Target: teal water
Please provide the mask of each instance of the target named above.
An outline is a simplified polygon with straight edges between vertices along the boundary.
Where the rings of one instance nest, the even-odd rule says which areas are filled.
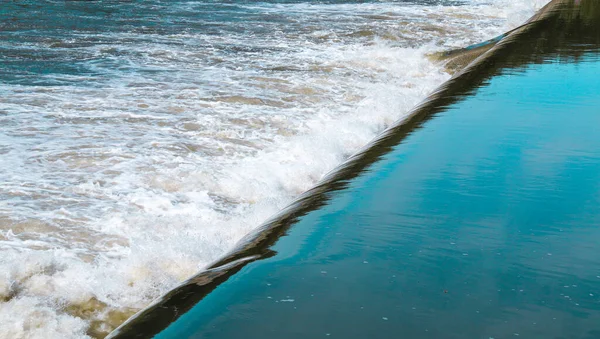
[[[297,215],[290,229],[271,247],[267,258],[247,264],[227,280],[215,286],[193,308],[159,334],[155,338],[266,338],[600,338],[600,257],[598,251],[600,212],[600,136],[596,131],[600,121],[600,65],[598,17],[599,9],[591,0],[571,4],[501,50],[490,61],[454,81],[438,101],[431,113],[373,164],[326,193],[321,208]],[[489,71],[496,76],[476,82],[478,75]],[[478,86],[469,90],[463,79]],[[466,91],[451,89],[466,85]]]

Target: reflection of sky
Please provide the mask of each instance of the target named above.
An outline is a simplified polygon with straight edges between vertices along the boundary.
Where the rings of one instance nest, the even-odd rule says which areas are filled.
[[[581,337],[599,335],[600,313],[600,227],[600,134],[596,131],[600,123],[600,61],[575,64],[555,63],[532,66],[523,72],[496,77],[474,96],[468,97],[428,122],[362,176],[352,182],[349,190],[336,193],[328,206],[308,214],[275,246],[278,256],[251,264],[217,289],[165,333],[195,333],[200,337],[234,338],[243,336],[297,338],[331,336],[350,338],[389,338],[400,332],[405,338],[503,338],[519,333],[522,337],[543,338],[550,336]]]
[[[368,176],[362,187],[376,187],[381,182],[382,189],[365,189],[371,200],[360,194],[363,204],[374,206],[376,211],[387,211],[394,205],[403,210],[438,216],[444,226],[449,227],[450,220],[460,223],[454,235],[456,239],[477,236],[478,240],[473,246],[483,246],[482,241],[501,247],[506,246],[513,232],[544,235],[518,238],[529,242],[526,248],[518,247],[510,251],[528,258],[528,263],[551,265],[544,256],[526,255],[518,251],[550,250],[570,261],[555,265],[583,277],[596,274],[580,263],[597,259],[589,251],[595,251],[595,241],[600,240],[600,229],[596,230],[600,217],[596,208],[600,199],[600,137],[597,131],[600,125],[600,82],[597,76],[600,72],[600,63],[587,62],[579,64],[549,64],[533,67],[524,77],[513,75],[496,78],[476,95],[456,105],[442,117],[430,121],[424,129],[415,134],[388,157],[390,161],[378,164],[375,176]]]
[[[582,64],[549,64],[531,67],[523,76],[511,75],[496,78],[476,96],[468,98],[428,124],[371,169],[371,173],[353,183],[355,191],[335,199],[320,224],[329,225],[341,222],[340,231],[353,232],[352,240],[341,245],[337,255],[349,252],[348,243],[358,247],[368,244],[368,250],[362,248],[361,255],[390,257],[386,246],[399,246],[413,258],[407,269],[421,271],[423,279],[443,279],[456,290],[463,277],[448,271],[457,270],[473,278],[465,292],[494,300],[491,308],[512,313],[513,326],[524,315],[518,308],[526,307],[528,320],[543,322],[567,312],[577,312],[574,308],[598,314],[598,301],[588,294],[599,294],[600,259],[597,255],[597,245],[600,240],[600,214],[596,212],[600,201],[600,136],[597,132],[600,120],[600,80],[600,63],[587,62]],[[517,285],[528,290],[528,297],[489,292],[504,289],[515,290]],[[316,237],[311,243],[335,249],[336,239]],[[455,260],[439,259],[458,255],[473,259]],[[409,275],[400,278],[407,285],[416,283]],[[560,321],[553,325],[558,332],[567,331]],[[422,303],[427,299],[421,296],[412,301]],[[432,298],[430,306],[435,307],[436,298]],[[473,303],[462,307],[480,307]]]
[[[600,240],[600,203],[600,105],[600,62],[588,62],[577,64],[551,64],[532,66],[523,76],[511,75],[495,78],[475,96],[466,99],[413,135],[354,185],[357,191],[339,198],[348,200],[343,208],[354,212],[347,219],[352,220],[369,213],[374,221],[396,226],[400,234],[369,237],[370,227],[357,228],[355,237],[373,246],[393,244],[410,248],[413,254],[420,253],[421,259],[411,269],[441,261],[439,257],[452,248],[463,255],[476,257],[471,272],[461,263],[455,268],[476,278],[469,288],[470,293],[490,297],[489,287],[528,286],[530,297],[520,299],[504,309],[515,313],[517,319],[523,315],[518,307],[529,308],[528,318],[543,321],[562,312],[592,312],[594,321],[598,320],[599,307],[597,299],[590,296],[600,294],[600,259],[597,245]],[[494,303],[495,307],[512,298],[505,294]],[[388,226],[379,225],[378,232],[390,231]]]

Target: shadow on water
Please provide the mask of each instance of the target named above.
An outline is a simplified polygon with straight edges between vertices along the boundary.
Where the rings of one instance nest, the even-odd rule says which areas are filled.
[[[187,312],[217,288],[250,263],[278,256],[273,247],[281,238],[289,233],[291,227],[308,214],[325,206],[340,192],[348,188],[358,177],[369,172],[372,166],[387,155],[407,138],[423,128],[425,123],[473,95],[481,88],[487,86],[494,77],[522,73],[535,64],[543,64],[551,62],[568,63],[578,63],[591,53],[597,53],[600,45],[600,2],[593,0],[553,1],[525,25],[511,32],[501,40],[491,41],[475,56],[476,60],[460,71],[413,111],[409,118],[388,129],[369,145],[348,160],[340,167],[324,178],[321,183],[301,196],[292,204],[243,240],[236,249],[204,271],[170,292],[139,313],[110,335],[116,338],[149,338],[159,333]]]

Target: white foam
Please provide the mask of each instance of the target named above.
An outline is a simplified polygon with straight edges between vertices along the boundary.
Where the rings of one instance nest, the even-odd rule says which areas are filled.
[[[0,301],[0,324],[0,338],[83,338],[91,321],[106,319],[110,309],[138,309],[222,255],[242,237],[320,179],[324,175],[415,105],[450,76],[423,58],[431,50],[462,46],[490,38],[522,22],[546,1],[489,1],[474,1],[473,6],[429,7],[393,3],[249,5],[245,7],[307,23],[285,34],[276,32],[259,39],[241,33],[215,36],[192,32],[131,43],[85,47],[81,52],[96,55],[111,55],[124,48],[125,57],[106,57],[107,63],[97,62],[87,65],[103,77],[60,77],[65,86],[27,86],[0,84],[0,105],[0,156]],[[68,311],[95,299],[104,306],[95,308],[83,319]],[[106,33],[105,40],[138,39],[134,33],[115,36]],[[259,48],[259,52],[230,53],[226,48]],[[119,71],[114,63],[126,65],[137,71]],[[371,14],[389,16],[389,20],[372,20]],[[203,43],[222,47],[210,50]],[[150,70],[171,72],[145,73]]]

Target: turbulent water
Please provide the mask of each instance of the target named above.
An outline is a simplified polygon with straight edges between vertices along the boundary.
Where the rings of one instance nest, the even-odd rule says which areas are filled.
[[[393,1],[331,1],[309,2],[277,1],[93,1],[32,0],[0,3],[0,338],[76,338],[105,335],[127,317],[228,251],[236,242],[398,118],[450,76],[424,56],[428,53],[478,42],[520,25],[548,0]]]

